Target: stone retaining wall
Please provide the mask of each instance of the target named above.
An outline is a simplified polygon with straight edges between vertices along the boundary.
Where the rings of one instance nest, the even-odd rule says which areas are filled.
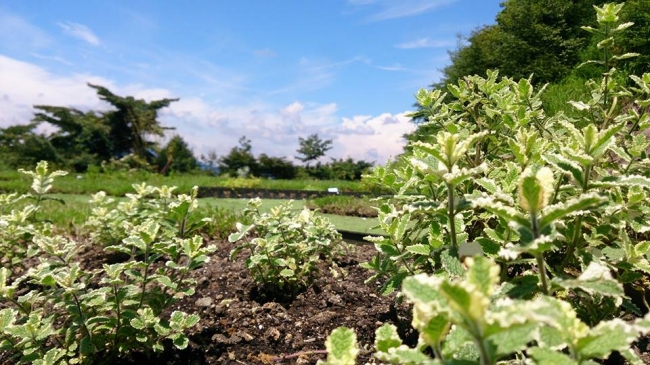
[[[198,193],[198,197],[203,198],[209,197],[218,198],[237,198],[250,199],[258,197],[264,199],[292,199],[296,200],[311,199],[324,196],[335,195],[340,195],[360,197],[369,194],[361,192],[347,192],[331,193],[327,191],[315,191],[293,190],[280,190],[245,188],[208,187],[199,187]]]

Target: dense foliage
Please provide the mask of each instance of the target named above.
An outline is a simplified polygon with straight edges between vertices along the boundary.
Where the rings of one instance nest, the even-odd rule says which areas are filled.
[[[589,78],[599,77],[604,70],[597,67],[578,67],[583,61],[606,56],[596,47],[601,38],[583,30],[581,26],[594,25],[593,7],[605,4],[605,0],[568,1],[562,0],[510,0],[501,3],[502,9],[496,18],[496,23],[475,29],[468,37],[459,39],[458,48],[450,52],[451,63],[442,70],[443,75],[440,81],[432,85],[433,89],[445,91],[466,76],[476,75],[487,77],[488,70],[498,70],[501,76],[515,79],[530,78],[533,84],[538,87],[546,83],[550,84],[542,99],[547,113],[566,109],[566,102],[588,96],[589,90],[583,86]],[[650,70],[650,0],[634,0],[628,1],[619,14],[622,23],[633,22],[633,26],[626,32],[625,37],[614,36],[614,50],[638,53],[638,57],[616,66],[621,71],[620,78],[625,82],[625,75],[632,74],[640,75]],[[417,130],[406,136],[409,141],[423,140],[432,134],[431,125],[420,125]],[[427,111],[416,105],[419,110],[412,114],[416,123],[426,121]],[[405,150],[411,151],[408,145]]]
[[[326,163],[317,162],[314,166],[309,163],[321,157],[331,148],[331,140],[322,140],[315,133],[307,138],[299,138],[300,149],[297,151],[304,156],[296,158],[308,164],[304,166],[295,165],[284,157],[272,157],[261,153],[257,159],[252,152],[252,141],[244,136],[239,139],[239,145],[232,148],[228,154],[218,159],[218,169],[220,173],[228,176],[244,178],[253,176],[274,179],[306,179],[329,180],[344,180],[351,181],[360,180],[363,174],[371,168],[374,164],[362,160],[356,161],[351,158],[343,159],[333,159]]]
[[[322,261],[329,263],[348,252],[350,248],[343,240],[332,224],[326,218],[317,216],[307,208],[298,213],[292,211],[290,202],[272,208],[270,213],[260,213],[261,198],[250,200],[243,214],[250,219],[251,224],[246,225],[237,223],[237,232],[230,235],[229,241],[239,244],[231,253],[232,259],[241,254],[247,255],[246,265],[256,281],[266,285],[269,291],[293,293],[311,283],[318,273],[318,263]]]
[[[205,246],[202,237],[190,235],[192,226],[189,215],[196,207],[195,196],[171,194],[172,188],[155,188],[144,185],[136,186],[137,192],[130,200],[109,211],[104,193],[95,195],[96,206],[89,224],[96,229],[91,236],[94,242],[106,246],[104,250],[125,256],[116,263],[103,264],[101,268],[82,268],[75,258],[82,247],[78,242],[56,234],[53,226],[38,215],[41,203],[47,199],[54,179],[65,174],[61,171],[48,172],[48,163],[40,162],[34,171],[22,171],[33,178],[32,194],[20,196],[14,194],[0,195],[3,211],[0,217],[1,232],[0,263],[0,349],[12,352],[17,362],[40,364],[84,363],[114,363],[115,359],[135,350],[147,352],[163,350],[163,340],[170,339],[177,348],[185,348],[189,342],[184,332],[200,321],[197,315],[176,311],[166,314],[169,307],[181,297],[193,294],[195,282],[187,275],[209,261],[208,255],[216,250],[215,245]],[[16,202],[32,197],[35,202],[16,210]],[[150,203],[146,197],[156,190],[161,198]],[[27,259],[39,261],[32,267],[24,267]],[[155,265],[162,260],[165,265]]]
[[[153,169],[151,165],[160,152],[158,144],[150,140],[152,136],[163,137],[165,129],[157,120],[158,111],[179,99],[164,99],[151,101],[119,96],[102,86],[89,84],[91,88],[95,89],[100,99],[110,104],[115,109],[103,112],[90,111],[86,112],[67,107],[37,105],[33,107],[37,110],[30,124],[13,126],[0,129],[0,154],[10,167],[33,166],[37,162],[43,160],[73,169],[78,172],[85,171],[91,166],[98,166],[103,162],[120,159],[131,155],[136,167]],[[39,125],[46,123],[55,128],[51,134],[39,133]],[[179,160],[187,159],[181,148],[175,148]],[[169,145],[164,154],[165,158],[171,157]],[[173,140],[169,143],[179,144]]]
[[[640,336],[650,334],[650,308],[645,300],[650,269],[648,250],[650,184],[647,131],[650,126],[650,72],[624,80],[613,66],[636,55],[619,51],[614,40],[632,25],[621,21],[622,4],[606,4],[596,9],[598,25],[584,28],[598,37],[597,49],[605,56],[589,63],[602,69],[602,76],[586,82],[587,97],[569,102],[575,113],[546,114],[541,97],[545,88],[535,89],[531,78],[515,81],[488,70],[487,77],[469,76],[448,87],[450,96],[438,90],[417,92],[417,101],[426,115],[432,138],[411,143],[412,152],[395,165],[375,169],[373,180],[393,191],[392,199],[380,204],[379,225],[390,235],[370,238],[379,254],[364,266],[375,273],[371,280],[380,280],[384,294],[400,288],[402,296],[413,304],[413,327],[420,333],[417,348],[404,345],[394,326],[384,325],[377,330],[375,358],[394,364],[469,364],[492,365],[500,361],[539,364],[584,364],[608,358],[614,350],[634,365],[642,362],[630,346]],[[354,364],[354,339],[342,331],[331,334],[341,345],[335,352],[348,354],[346,363]],[[618,318],[622,312],[635,319],[626,321]]]

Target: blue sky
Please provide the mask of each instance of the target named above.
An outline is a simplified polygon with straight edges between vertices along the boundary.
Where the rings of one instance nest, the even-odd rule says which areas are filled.
[[[440,79],[440,71],[449,61],[447,52],[457,47],[457,34],[466,35],[479,26],[493,23],[501,0],[251,0],[223,1],[194,0],[185,2],[161,0],[115,1],[105,0],[68,1],[39,0],[5,0],[0,3],[0,127],[30,121],[35,103],[98,110],[108,109],[85,83],[98,83],[121,95],[130,95],[149,100],[170,97],[182,99],[161,112],[160,119],[164,125],[173,126],[198,155],[214,149],[220,156],[228,152],[243,134],[252,140],[253,152],[292,158],[298,146],[298,137],[316,133],[335,142],[329,157],[362,159],[382,164],[391,156],[400,153],[404,145],[401,135],[414,129],[405,114],[412,109],[414,92]]]

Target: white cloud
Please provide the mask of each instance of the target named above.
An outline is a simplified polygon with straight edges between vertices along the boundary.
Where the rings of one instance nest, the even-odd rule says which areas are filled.
[[[458,0],[392,0],[370,1],[349,0],[348,2],[352,5],[363,6],[376,6],[381,9],[367,19],[371,21],[380,21],[419,15],[454,2]]]
[[[419,38],[419,39],[399,44],[396,45],[397,48],[404,49],[432,48],[438,48],[451,46],[455,44],[455,42],[444,40],[432,40],[428,38]]]
[[[43,55],[36,53],[32,53],[32,56],[39,59],[45,60],[49,60],[53,61],[58,62],[67,66],[72,66],[73,64],[64,58],[56,56],[49,56]]]
[[[83,74],[72,75],[67,77],[62,77],[51,74],[41,68],[28,63],[19,61],[0,55],[0,115],[0,127],[5,127],[10,125],[27,123],[32,117],[32,105],[56,105],[83,108],[97,108],[103,106],[95,95],[94,90],[86,86],[86,82],[97,83],[111,87],[112,83],[105,79]]]
[[[98,37],[86,26],[81,24],[70,22],[66,22],[64,23],[57,23],[63,30],[67,34],[73,37],[84,41],[94,46],[99,46],[101,43]]]
[[[354,117],[351,119],[345,119],[340,131],[333,143],[334,147],[332,152],[342,157],[352,157],[358,160],[363,160],[377,164],[385,164],[389,158],[394,157],[402,153],[405,142],[403,135],[411,132],[415,129],[415,125],[410,122],[410,118],[406,116],[406,112],[402,113],[394,114],[385,113],[375,117],[361,116]],[[357,133],[362,130],[364,133]]]
[[[159,117],[162,125],[177,128],[168,134],[179,134],[187,141],[197,156],[214,149],[220,155],[227,154],[243,134],[252,140],[253,152],[257,155],[263,153],[272,156],[293,158],[298,148],[298,138],[316,133],[323,139],[333,139],[333,148],[325,159],[350,157],[383,164],[389,157],[401,153],[404,143],[401,136],[405,133],[412,131],[414,127],[403,114],[384,114],[377,116],[354,116],[350,118],[342,118],[335,103],[322,104],[298,100],[282,106],[252,101],[236,104],[226,104],[196,95],[179,95],[165,88],[148,88],[142,84],[119,85],[111,80],[87,74],[57,75],[32,64],[0,55],[0,129],[11,125],[27,123],[33,116],[32,105],[37,104],[75,107],[84,110],[105,110],[110,107],[98,99],[94,89],[87,87],[86,82],[103,85],[118,95],[129,95],[147,100],[179,97],[180,101],[171,103],[170,107],[162,109]]]

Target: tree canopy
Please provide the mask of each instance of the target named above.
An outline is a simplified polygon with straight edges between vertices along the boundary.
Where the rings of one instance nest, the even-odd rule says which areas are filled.
[[[312,161],[316,160],[321,157],[326,155],[324,154],[332,148],[332,140],[323,140],[319,138],[318,134],[312,134],[305,138],[299,137],[299,143],[300,147],[297,151],[301,156],[297,156],[296,158],[301,161],[308,164]]]
[[[161,125],[157,119],[158,111],[178,99],[162,99],[149,102],[129,96],[125,97],[116,95],[103,86],[88,84],[88,86],[96,90],[99,98],[110,104],[116,109],[102,112],[90,111],[85,112],[74,108],[57,106],[35,105],[36,111],[31,123],[0,129],[0,151],[4,161],[13,167],[31,165],[40,160],[46,160],[71,167],[76,171],[84,171],[91,165],[98,165],[103,161],[120,158],[133,153],[139,160],[150,164],[154,162],[159,148],[157,143],[150,140],[150,136],[163,136],[165,130],[170,129]],[[36,132],[42,123],[48,123],[56,129],[50,134]]]

